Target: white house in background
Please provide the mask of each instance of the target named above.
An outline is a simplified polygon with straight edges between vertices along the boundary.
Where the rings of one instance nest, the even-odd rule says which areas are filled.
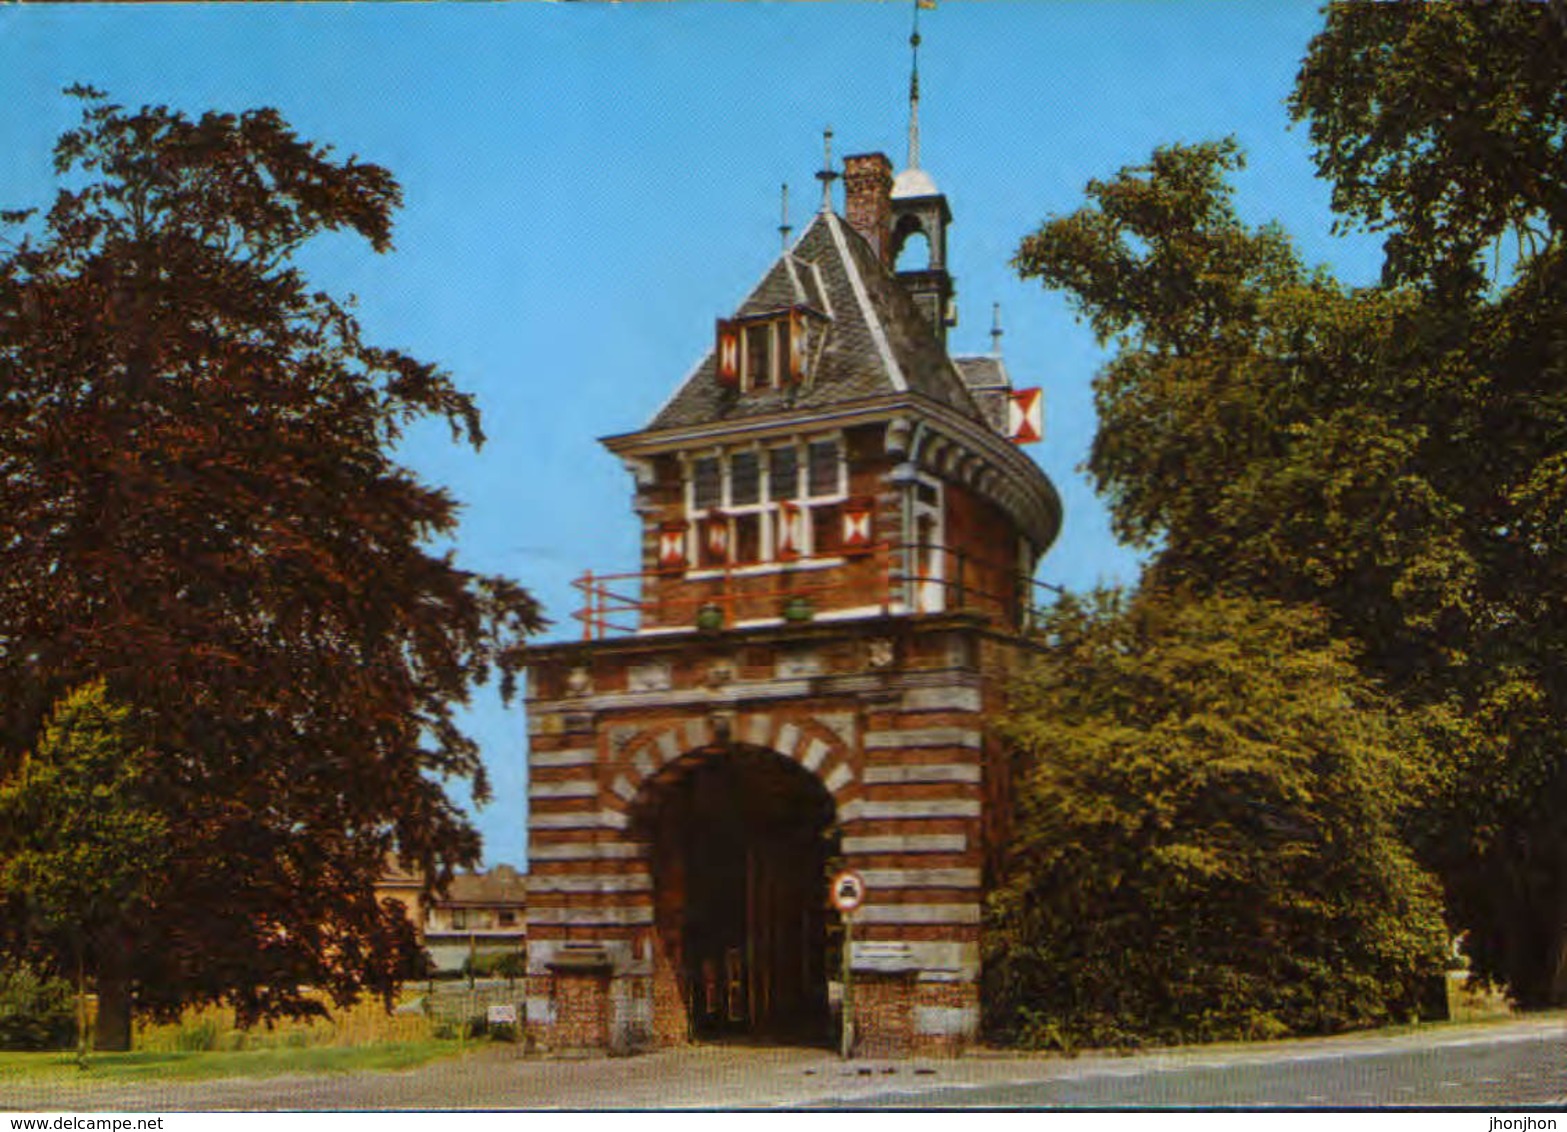
[[[502,863],[483,873],[461,873],[455,876],[445,897],[422,897],[420,877],[390,865],[378,888],[381,895],[402,904],[418,930],[437,972],[460,970],[468,957],[525,952],[526,940],[527,880],[514,868]]]

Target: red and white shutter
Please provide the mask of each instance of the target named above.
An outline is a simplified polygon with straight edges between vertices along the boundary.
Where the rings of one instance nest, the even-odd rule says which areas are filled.
[[[740,334],[738,326],[732,322],[721,319],[717,321],[716,339],[717,376],[720,383],[732,385],[738,384],[740,373]]]
[[[687,524],[682,520],[663,523],[659,530],[658,563],[660,571],[679,572],[687,565],[686,546]]]
[[[704,524],[705,528],[704,533],[706,552],[709,561],[716,564],[728,562],[729,544],[729,524],[721,511],[711,510]]]
[[[779,503],[779,510],[776,557],[782,561],[790,561],[796,559],[801,555],[804,542],[804,511],[799,505],[784,501]]]
[[[806,322],[803,312],[798,309],[792,309],[789,314],[788,329],[789,351],[789,380],[798,383],[806,378]]]
[[[1036,387],[1011,391],[1008,407],[1008,437],[1015,443],[1021,444],[1039,442],[1043,437],[1042,389]]]
[[[872,546],[874,500],[861,497],[848,500],[842,506],[842,548],[845,554],[868,553]]]

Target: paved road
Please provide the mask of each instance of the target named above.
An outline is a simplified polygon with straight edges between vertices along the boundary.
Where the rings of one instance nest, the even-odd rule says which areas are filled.
[[[1313,1043],[1313,1049],[1273,1046],[1266,1050],[1168,1054],[1062,1066],[1048,1076],[1020,1072],[1009,1082],[975,1082],[825,1098],[809,1107],[831,1107],[836,1104],[878,1108],[1158,1108],[1185,1107],[1392,1108],[1410,1106],[1469,1106],[1500,1109],[1515,1106],[1567,1107],[1567,1027],[1558,1022],[1550,1027],[1431,1037]]]
[[[841,1063],[820,1050],[698,1047],[631,1058],[566,1061],[524,1060],[504,1046],[405,1072],[193,1082],[23,1084],[0,1076],[0,1109],[145,1112],[196,1110],[565,1109],[828,1107],[878,1108],[1264,1106],[1338,1107],[1567,1105],[1567,1015],[1480,1027],[1439,1027],[1402,1035],[1334,1038],[1222,1048],[1195,1048],[1127,1057],[1090,1056],[1074,1059],[979,1054],[954,1061]]]

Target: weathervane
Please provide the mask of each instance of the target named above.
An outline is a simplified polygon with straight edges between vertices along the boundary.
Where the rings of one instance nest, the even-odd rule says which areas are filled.
[[[787,252],[792,228],[789,223],[788,212],[789,205],[788,198],[788,186],[785,182],[781,187],[781,217],[778,229],[780,237],[782,251]]]
[[[1001,318],[1001,305],[998,301],[993,306],[993,322],[990,334],[992,341],[992,355],[999,357],[1001,353],[1001,340],[1003,333]]]

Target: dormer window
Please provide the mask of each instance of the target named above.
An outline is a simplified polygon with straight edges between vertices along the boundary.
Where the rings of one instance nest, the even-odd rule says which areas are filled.
[[[780,388],[788,384],[808,381],[817,355],[825,339],[825,324],[820,316],[803,308],[795,308],[734,320],[719,320],[717,332],[717,377],[722,384],[737,386],[743,392]]]
[[[743,340],[743,365],[740,384],[743,390],[779,387],[787,376],[787,367],[781,361],[787,353],[788,337],[788,324],[781,320],[770,319],[744,324],[741,329]]]

